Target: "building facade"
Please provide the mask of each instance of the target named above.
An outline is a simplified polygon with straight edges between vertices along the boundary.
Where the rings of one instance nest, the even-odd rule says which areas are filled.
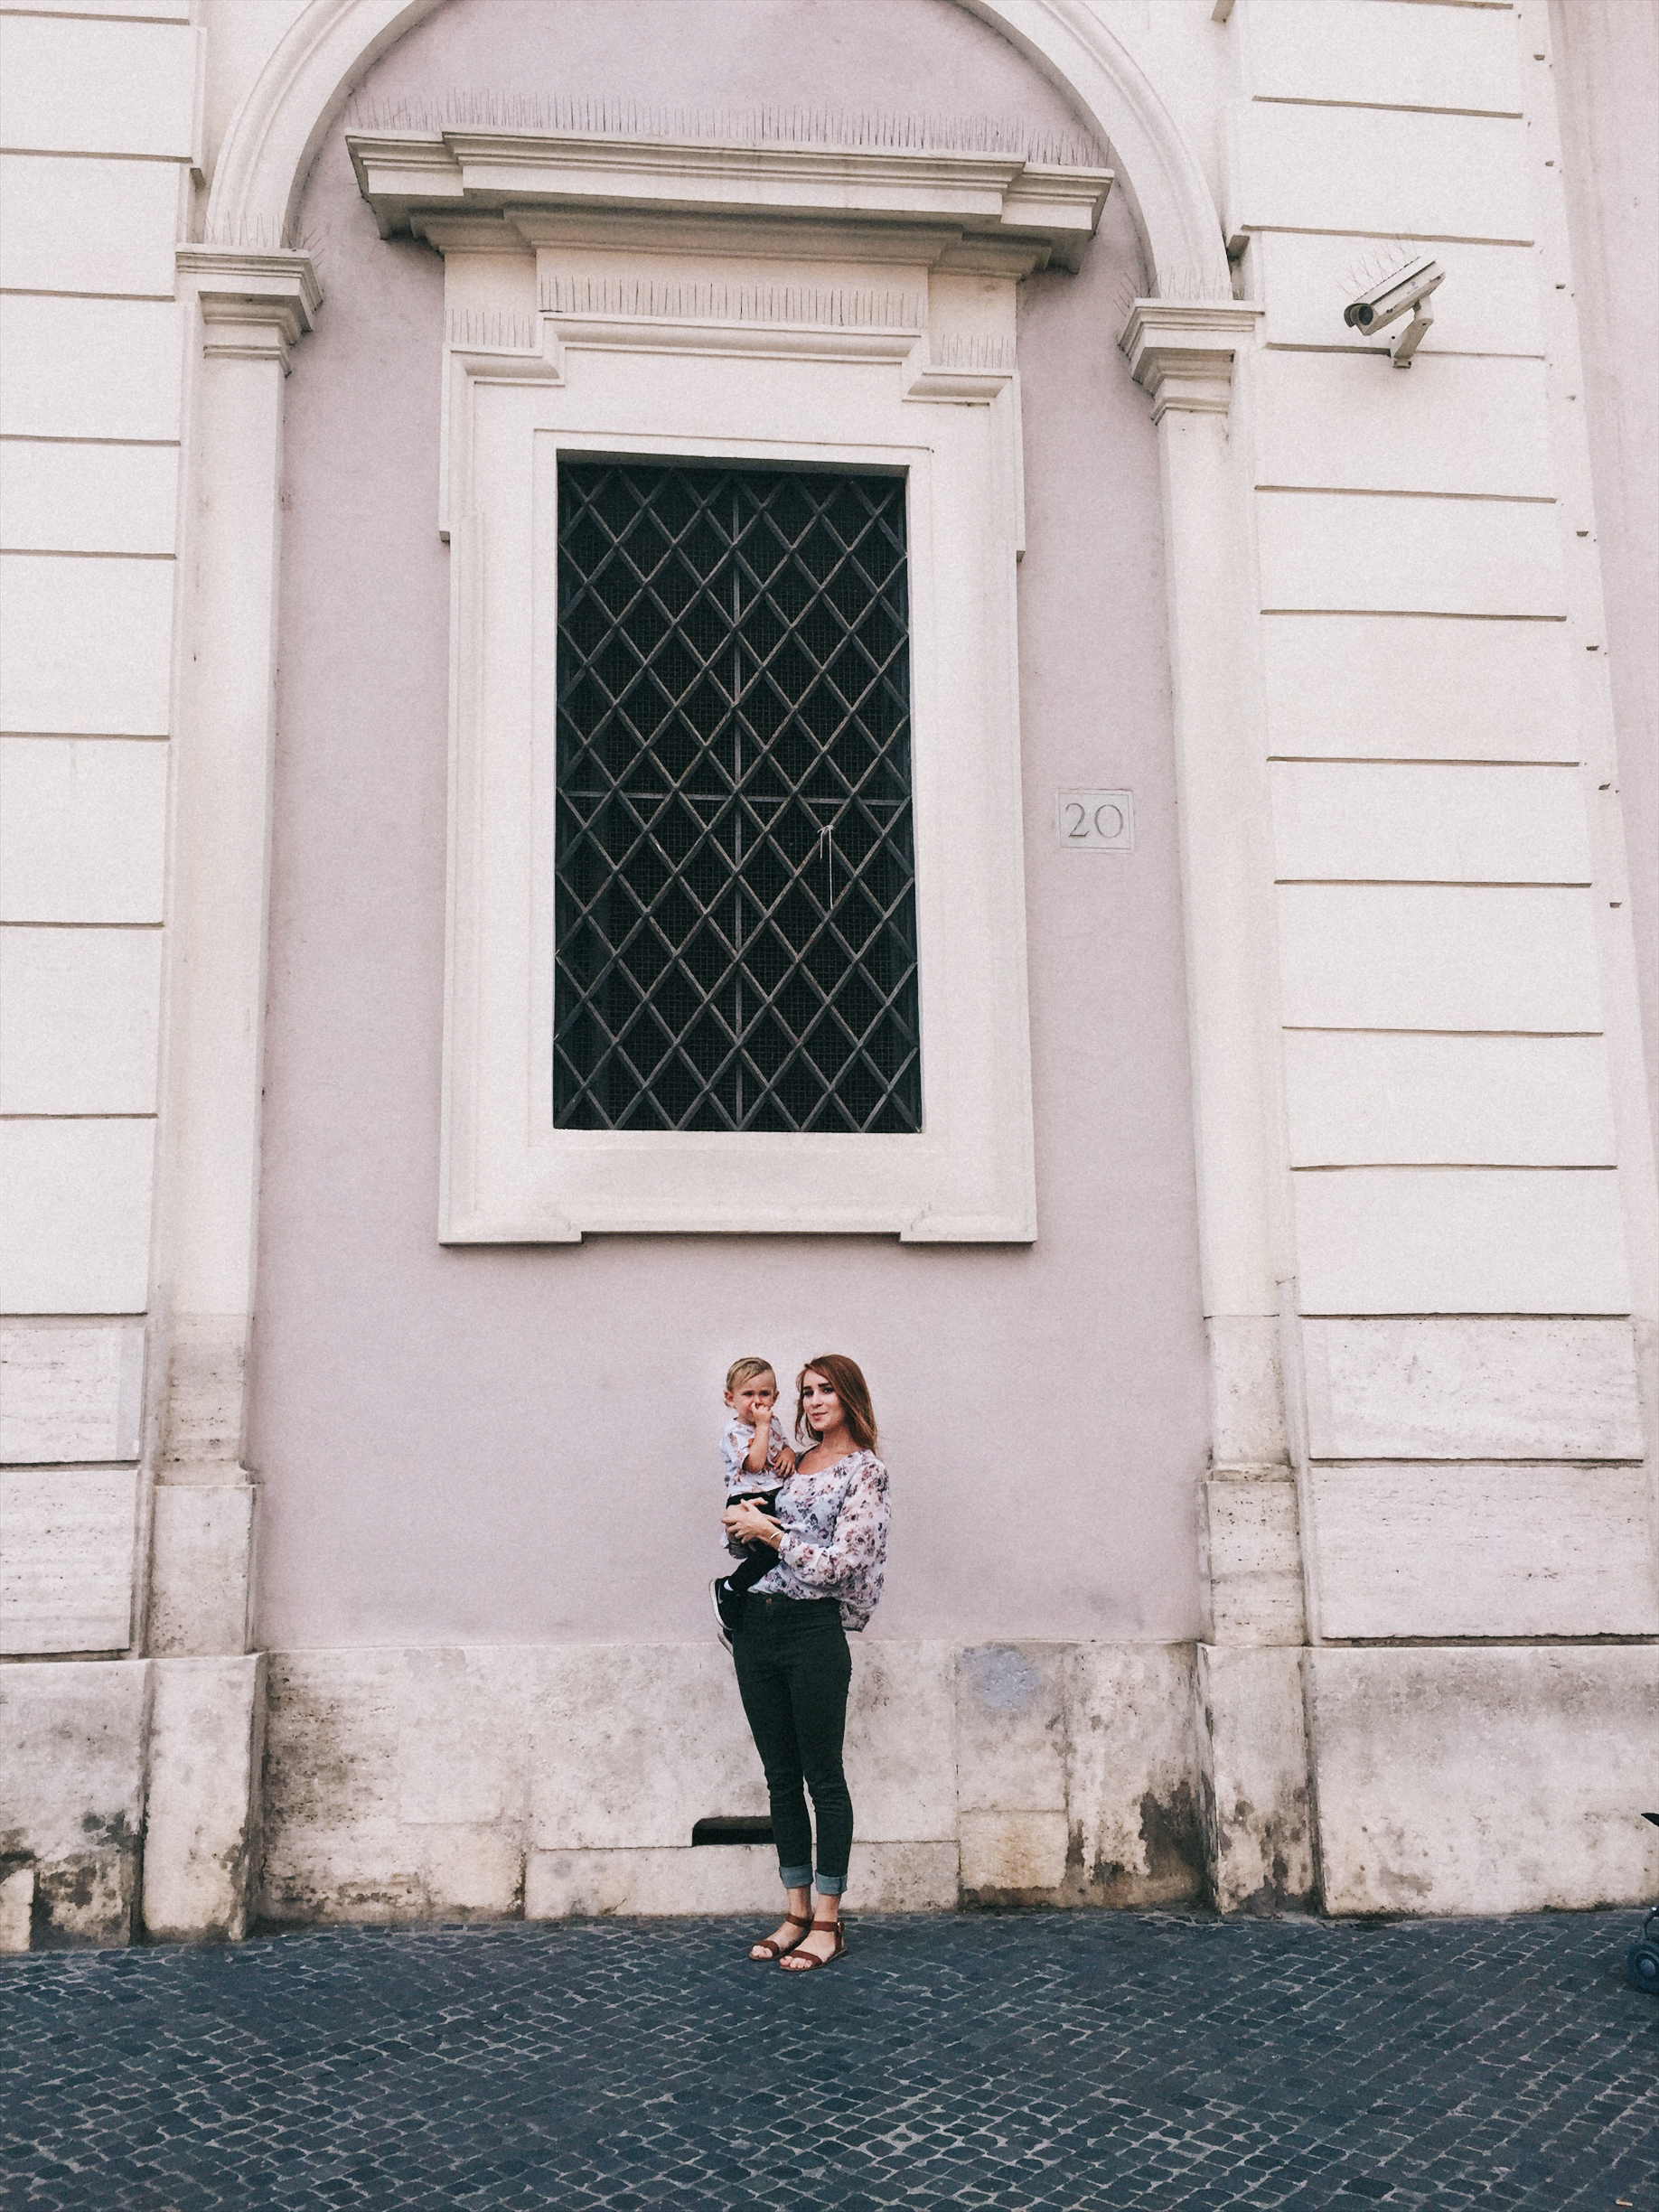
[[[720,1379],[732,1357],[849,1351],[871,1376],[895,1500],[887,1598],[854,1661],[855,1900],[873,1909],[1037,1902],[1456,1914],[1632,1901],[1659,1886],[1659,1602],[1653,1429],[1659,1404],[1659,796],[1653,129],[1659,17],[1645,0],[138,0],[5,12],[4,1271],[0,1937],[7,1945],[244,1933],[250,1922],[749,1908],[773,1895],[765,1847],[694,1847],[696,1824],[763,1812],[763,1785],[708,1610]],[[1344,312],[1427,261],[1425,310],[1368,337]]]

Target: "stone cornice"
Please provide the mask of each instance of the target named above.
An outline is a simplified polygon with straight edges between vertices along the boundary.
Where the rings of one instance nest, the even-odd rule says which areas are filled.
[[[1136,379],[1149,393],[1155,423],[1169,411],[1227,414],[1235,352],[1252,344],[1255,326],[1264,310],[1252,304],[1234,302],[1189,302],[1140,299],[1135,301],[1119,342]]]
[[[295,249],[261,249],[214,245],[182,245],[176,251],[181,286],[197,297],[204,324],[203,353],[210,358],[276,360],[286,374],[293,345],[312,328],[323,295],[309,255]]]
[[[1009,155],[633,138],[613,135],[450,129],[440,132],[351,133],[346,139],[362,192],[386,236],[425,228],[422,219],[561,209],[647,214],[660,226],[717,219],[835,227],[868,226],[934,233],[918,257],[931,262],[951,246],[985,239],[1025,244],[1036,267],[1051,260],[1073,269],[1096,227],[1113,178],[1108,170],[1036,165]]]

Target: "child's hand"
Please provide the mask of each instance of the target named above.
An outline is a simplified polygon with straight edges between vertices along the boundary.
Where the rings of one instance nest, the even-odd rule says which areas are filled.
[[[776,1463],[785,1476],[792,1475],[796,1467],[796,1457],[794,1452],[785,1445],[778,1451]]]

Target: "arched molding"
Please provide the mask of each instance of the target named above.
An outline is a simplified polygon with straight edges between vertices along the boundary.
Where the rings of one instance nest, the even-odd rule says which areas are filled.
[[[1083,0],[957,0],[959,5],[1003,35],[1061,92],[1076,102],[1107,149],[1120,190],[1135,218],[1153,295],[1168,300],[1227,301],[1233,296],[1221,219],[1201,167],[1171,113],[1139,64]]]
[[[1105,145],[1136,219],[1154,293],[1167,299],[1225,301],[1232,294],[1220,220],[1201,169],[1169,111],[1137,62],[1082,0],[958,0],[969,12],[1004,36],[1073,102]],[[439,11],[445,0],[311,0],[279,42],[232,119],[217,162],[206,216],[208,243],[271,248],[290,243],[306,177],[324,137],[368,69],[403,35]]]

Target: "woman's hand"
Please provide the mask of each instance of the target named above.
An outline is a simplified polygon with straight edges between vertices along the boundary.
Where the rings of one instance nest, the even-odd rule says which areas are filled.
[[[764,1514],[754,1504],[745,1503],[728,1507],[723,1514],[723,1523],[728,1533],[739,1542],[759,1542],[775,1550],[780,1548],[783,1532],[780,1523]]]

